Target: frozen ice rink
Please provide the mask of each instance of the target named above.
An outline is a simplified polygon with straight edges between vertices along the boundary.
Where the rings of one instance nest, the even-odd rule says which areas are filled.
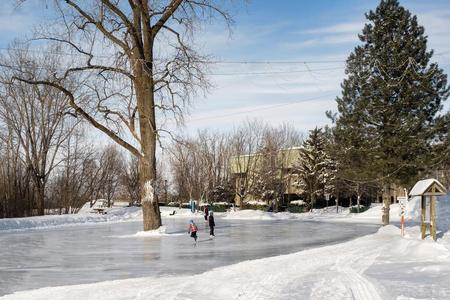
[[[0,296],[17,291],[51,286],[68,285],[147,276],[193,274],[201,273],[216,267],[227,265],[242,261],[291,253],[310,248],[342,242],[377,231],[380,226],[368,224],[340,223],[294,220],[263,221],[259,220],[228,220],[216,218],[216,236],[214,240],[209,239],[209,234],[206,222],[197,222],[199,229],[199,246],[194,247],[192,239],[187,235],[187,219],[164,219],[167,235],[154,237],[138,237],[133,235],[142,229],[142,222],[133,222],[87,225],[38,230],[29,230],[18,232],[0,232]]]

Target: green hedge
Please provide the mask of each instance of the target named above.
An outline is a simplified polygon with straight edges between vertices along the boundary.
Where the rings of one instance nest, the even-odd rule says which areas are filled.
[[[215,212],[226,212],[228,208],[228,205],[213,205],[211,206],[210,206],[212,211]]]
[[[368,210],[371,207],[367,206],[363,206],[361,205],[359,209],[359,213],[361,213]],[[358,213],[358,208],[355,206],[350,208],[350,213]]]
[[[304,206],[296,205],[289,204],[287,207],[287,211],[291,213],[303,213],[304,211]]]

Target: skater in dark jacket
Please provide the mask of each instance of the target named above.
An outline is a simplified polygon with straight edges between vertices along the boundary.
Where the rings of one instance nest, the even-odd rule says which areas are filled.
[[[190,220],[188,232],[193,239],[194,237],[194,241],[197,242],[197,233],[198,229],[196,225],[193,220]]]
[[[209,208],[207,204],[204,208],[204,216],[206,222],[208,217],[209,212]]]
[[[210,233],[210,237],[214,237],[215,236],[214,233],[214,227],[215,225],[213,213],[214,212],[210,211],[209,216],[209,221]]]

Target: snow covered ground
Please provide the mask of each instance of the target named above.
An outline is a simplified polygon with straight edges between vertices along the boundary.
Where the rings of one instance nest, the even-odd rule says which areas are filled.
[[[338,244],[306,250],[290,254],[263,258],[215,268],[195,275],[164,275],[122,280],[106,281],[98,283],[44,288],[16,293],[0,297],[1,300],[20,299],[219,299],[411,299],[450,299],[450,197],[442,197],[438,203],[438,241],[434,242],[428,237],[424,240],[420,239],[418,220],[419,205],[418,198],[408,202],[406,220],[406,236],[401,238],[399,228],[392,225],[383,227],[376,233]],[[381,206],[375,206],[366,212],[359,214],[351,214],[344,209],[337,215],[334,209],[318,210],[311,213],[297,215],[286,213],[275,214],[257,211],[240,211],[223,214],[223,219],[229,222],[240,220],[254,220],[268,224],[272,222],[313,221],[339,221],[358,224],[362,222],[379,223],[381,218]],[[192,218],[191,212],[185,210],[178,211],[174,216],[168,216],[172,209],[163,208],[163,218]],[[396,204],[391,206],[391,221],[395,224],[399,219],[399,208]],[[152,234],[163,235],[167,233],[163,230]],[[201,218],[201,214],[196,214],[196,218]],[[248,244],[242,247],[252,246]]]

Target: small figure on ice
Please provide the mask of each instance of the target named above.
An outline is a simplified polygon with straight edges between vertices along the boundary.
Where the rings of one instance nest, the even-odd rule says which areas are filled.
[[[213,211],[210,211],[209,214],[209,220],[210,234],[210,238],[213,238],[215,236],[214,233],[214,228],[215,224],[214,219]]]
[[[195,224],[193,220],[190,220],[188,232],[193,239],[194,237],[195,244],[197,244],[197,234],[198,228],[196,224]]]
[[[207,221],[209,212],[209,208],[208,205],[205,205],[204,210],[204,215],[205,221]]]

